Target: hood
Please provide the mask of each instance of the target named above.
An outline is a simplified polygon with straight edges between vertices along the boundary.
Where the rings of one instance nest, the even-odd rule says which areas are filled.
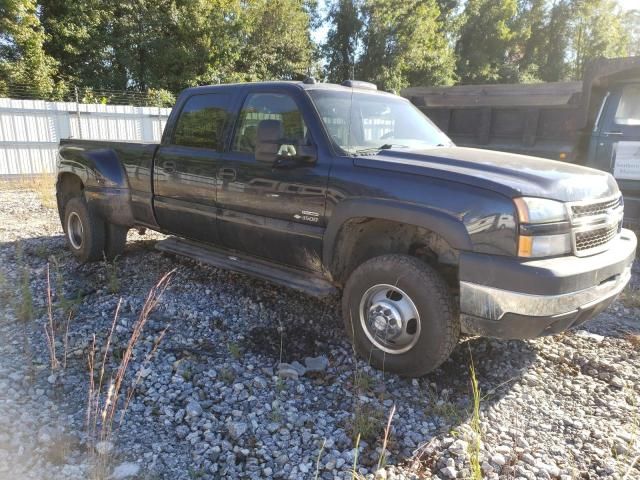
[[[384,150],[375,155],[354,158],[354,165],[425,176],[471,185],[496,191],[510,197],[528,196],[545,198],[567,202],[598,199],[611,196],[619,193],[617,183],[609,173],[577,165],[534,157],[487,150],[458,147],[436,147],[425,150]]]

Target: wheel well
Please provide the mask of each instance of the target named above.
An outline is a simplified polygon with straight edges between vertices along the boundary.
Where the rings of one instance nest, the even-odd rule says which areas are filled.
[[[393,253],[410,255],[421,259],[438,269],[443,275],[451,286],[457,287],[458,253],[441,235],[428,229],[414,225],[382,219],[360,217],[350,219],[342,226],[336,240],[331,272],[334,279],[340,284],[344,284],[352,271],[365,261],[380,255]]]
[[[61,219],[64,215],[64,207],[66,203],[70,198],[83,195],[84,186],[81,180],[77,175],[70,173],[63,173],[59,175],[56,186],[56,192],[58,208]]]

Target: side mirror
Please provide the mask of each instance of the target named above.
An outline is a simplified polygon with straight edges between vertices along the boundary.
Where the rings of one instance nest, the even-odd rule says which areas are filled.
[[[283,138],[283,126],[281,120],[263,120],[258,123],[256,134],[255,157],[257,161],[272,163],[277,159],[280,148],[279,141]]]
[[[257,161],[273,164],[274,168],[292,168],[305,165],[310,165],[316,162],[317,158],[317,151],[315,145],[293,145],[282,139],[284,135],[282,122],[279,120],[263,120],[258,123],[256,134],[255,157]]]

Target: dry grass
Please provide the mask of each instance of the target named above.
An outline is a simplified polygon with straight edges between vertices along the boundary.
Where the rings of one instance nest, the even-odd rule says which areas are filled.
[[[53,209],[57,208],[55,189],[56,176],[51,172],[46,174],[30,175],[23,175],[7,179],[0,180],[0,190],[6,191],[17,190],[33,191],[37,196],[44,208]]]
[[[634,289],[629,286],[620,294],[619,299],[623,305],[627,308],[640,308],[640,289]]]
[[[470,362],[470,375],[473,399],[473,408],[471,418],[471,427],[474,433],[474,438],[469,444],[469,458],[471,469],[471,476],[472,480],[481,480],[483,477],[480,462],[481,436],[482,434],[480,416],[480,392],[472,356]]]
[[[143,369],[147,366],[155,354],[160,343],[165,333],[166,329],[157,337],[151,350],[147,353],[142,366],[133,380],[127,392],[122,394],[123,383],[137,343],[141,337],[143,329],[149,318],[150,314],[158,304],[161,296],[166,289],[173,271],[163,276],[159,281],[150,291],[134,326],[126,348],[123,352],[114,375],[106,374],[106,365],[113,356],[111,346],[113,335],[118,318],[121,304],[121,299],[118,303],[100,362],[99,367],[99,374],[96,370],[96,348],[94,335],[92,348],[88,356],[89,378],[89,384],[87,414],[86,418],[88,431],[93,445],[91,462],[93,467],[92,478],[101,479],[106,478],[110,461],[110,449],[98,448],[98,445],[112,444],[115,416],[119,414],[119,425],[123,423],[126,412],[136,387],[140,381]]]
[[[640,348],[640,334],[634,333],[630,333],[624,338],[636,348]]]

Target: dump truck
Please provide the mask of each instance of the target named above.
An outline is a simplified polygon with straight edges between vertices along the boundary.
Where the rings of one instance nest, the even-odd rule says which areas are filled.
[[[543,157],[593,167],[613,174],[623,192],[625,204],[625,222],[636,228],[640,227],[640,56],[614,59],[601,59],[589,64],[582,82],[563,82],[528,84],[464,85],[448,87],[416,87],[403,90],[401,94],[410,100],[460,146],[483,148]]]

